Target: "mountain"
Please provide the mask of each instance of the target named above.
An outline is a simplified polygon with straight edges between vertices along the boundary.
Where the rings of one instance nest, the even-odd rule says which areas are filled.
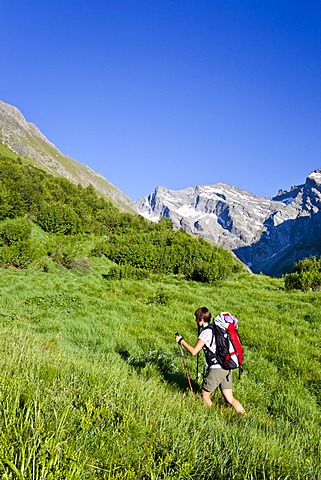
[[[294,186],[288,191],[282,190],[272,199],[261,197],[235,187],[222,183],[191,187],[178,191],[170,190],[160,186],[149,196],[138,199],[135,203],[135,208],[140,214],[153,221],[157,221],[161,217],[166,217],[171,219],[175,227],[183,228],[189,232],[213,241],[234,252],[239,259],[250,267],[253,272],[276,276],[291,271],[294,262],[311,255],[320,255],[321,251],[321,168],[310,174],[303,185]]]
[[[113,201],[121,210],[133,211],[133,202],[127,197],[117,188],[105,179],[104,177],[87,166],[63,154],[54,144],[49,141],[33,123],[27,122],[22,113],[15,107],[0,101],[0,142],[20,157],[29,159],[33,165],[46,171],[54,175],[59,175],[85,187],[90,184],[99,192],[104,196]]]

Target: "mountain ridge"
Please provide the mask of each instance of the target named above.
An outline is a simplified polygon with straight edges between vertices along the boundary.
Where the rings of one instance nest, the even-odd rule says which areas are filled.
[[[62,153],[53,143],[49,141],[36,125],[27,121],[19,109],[0,100],[0,142],[21,157],[30,159],[35,166],[37,166],[54,175],[59,175],[67,178],[74,183],[78,183],[85,187],[90,184],[101,194],[112,200],[117,206],[123,210],[133,212],[133,202],[116,187],[100,174],[96,172],[86,165]]]
[[[293,186],[288,190],[280,190],[274,198],[261,197],[225,183],[197,186],[175,191],[159,186],[148,196],[142,197],[135,202],[135,209],[146,218],[156,222],[160,217],[170,218],[176,228],[183,228],[192,234],[199,235],[220,245],[234,252],[238,258],[256,273],[264,273],[274,276],[279,276],[291,270],[293,263],[300,259],[313,254],[319,255],[321,251],[319,239],[321,235],[321,168],[309,174],[304,184]],[[313,231],[313,241],[309,237]]]

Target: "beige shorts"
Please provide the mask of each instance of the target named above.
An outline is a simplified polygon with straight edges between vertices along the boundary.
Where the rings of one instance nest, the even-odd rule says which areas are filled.
[[[225,370],[221,368],[209,368],[204,376],[202,388],[208,392],[212,392],[219,386],[221,390],[227,390],[232,389],[232,372],[229,370]]]

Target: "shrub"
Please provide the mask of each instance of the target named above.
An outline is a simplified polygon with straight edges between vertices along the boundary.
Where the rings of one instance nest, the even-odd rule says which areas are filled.
[[[91,268],[87,258],[84,258],[84,254],[82,242],[83,237],[79,236],[70,236],[58,235],[48,239],[45,244],[44,247],[46,251],[46,256],[56,264],[64,267],[68,269],[75,269],[83,271],[87,271]]]
[[[79,222],[77,214],[74,210],[70,205],[66,205],[61,202],[56,202],[56,203],[44,206],[37,216],[37,222],[41,227],[44,231],[57,234],[61,234],[68,235],[78,233],[79,229]]]
[[[207,283],[212,283],[217,280],[220,279],[220,275],[218,266],[214,264],[207,263],[203,261],[194,269],[192,274],[191,276],[191,280],[200,281],[198,282]],[[224,278],[224,275],[222,275],[222,278]]]
[[[294,264],[294,272],[300,273],[307,272],[316,271],[321,272],[321,260],[316,258],[315,256],[311,256],[304,259],[300,260]]]
[[[16,218],[18,219],[8,220],[4,221],[0,226],[0,245],[9,246],[16,242],[24,241],[30,238],[31,234],[31,223],[27,220],[23,218]]]
[[[229,252],[200,238],[195,239],[184,231],[174,231],[169,229],[169,223],[164,223],[159,231],[151,228],[148,232],[127,233],[127,235],[117,233],[110,235],[106,241],[101,243],[92,254],[103,255],[119,265],[127,265],[139,269],[147,270],[155,274],[181,274],[188,280],[194,280],[206,283],[211,283],[232,275],[242,268]]]
[[[43,256],[44,252],[41,246],[33,243],[30,239],[25,240],[16,242],[10,246],[4,246],[0,248],[0,263],[1,267],[6,267],[25,268],[29,265],[39,260]]]
[[[304,291],[313,290],[321,290],[321,260],[313,256],[299,261],[294,265],[294,272],[284,276],[285,289],[289,291],[295,289]]]
[[[40,259],[44,252],[41,246],[31,240],[31,222],[23,218],[16,218],[18,219],[7,220],[1,223],[0,228],[0,265],[3,267],[26,268],[27,266]]]

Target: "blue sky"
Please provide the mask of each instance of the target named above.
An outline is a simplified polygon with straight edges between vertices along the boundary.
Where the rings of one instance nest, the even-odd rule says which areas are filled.
[[[175,190],[201,184],[212,184],[222,181],[262,196],[274,196],[279,189],[302,183],[310,172],[321,167],[321,2],[312,0],[30,0],[0,0],[0,48],[1,56],[0,99],[19,108],[28,121],[32,122],[64,153],[89,166],[103,175],[132,200],[151,193],[158,184]]]

